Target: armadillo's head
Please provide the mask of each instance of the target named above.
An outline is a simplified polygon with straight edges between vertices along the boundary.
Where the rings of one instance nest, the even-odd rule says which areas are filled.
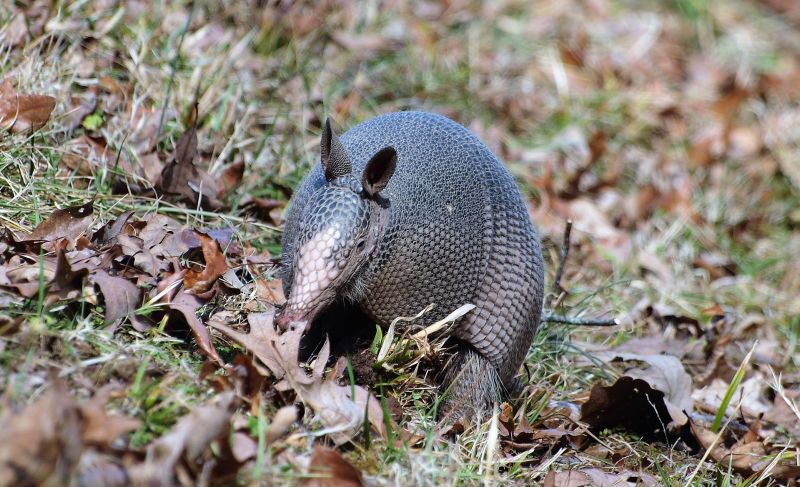
[[[390,147],[382,149],[371,158],[360,178],[353,174],[349,156],[333,130],[328,119],[323,130],[321,161],[326,183],[312,194],[304,206],[293,248],[293,261],[291,265],[291,285],[286,306],[277,319],[278,325],[285,328],[291,321],[310,321],[336,299],[357,300],[364,285],[367,264],[377,253],[387,218],[389,201],[378,193],[389,183],[396,165],[396,151]]]

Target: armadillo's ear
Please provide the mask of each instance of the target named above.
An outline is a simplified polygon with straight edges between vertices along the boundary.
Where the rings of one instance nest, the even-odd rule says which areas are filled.
[[[363,174],[362,181],[362,185],[364,189],[369,195],[373,197],[386,187],[395,170],[397,162],[397,157],[396,150],[392,147],[386,147],[374,155],[366,165]]]
[[[338,177],[350,174],[352,170],[352,164],[346,150],[333,130],[330,117],[328,117],[325,122],[321,138],[321,162],[326,180],[330,181]]]

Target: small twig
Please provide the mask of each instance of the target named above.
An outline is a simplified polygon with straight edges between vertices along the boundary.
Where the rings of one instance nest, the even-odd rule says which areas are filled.
[[[542,320],[544,322],[565,324],[575,326],[596,326],[600,327],[611,326],[617,326],[621,323],[616,319],[588,319],[574,318],[561,315],[556,315],[552,314],[544,317]]]
[[[569,254],[571,230],[573,224],[572,220],[567,220],[564,233],[562,244],[559,255],[559,263],[554,281],[552,287],[552,295],[558,297],[561,292],[561,282],[564,270]]]
[[[189,29],[194,11],[194,3],[189,10],[183,30],[181,34],[175,55],[171,63],[171,73],[167,84],[165,96],[155,141],[160,139],[162,132],[165,116],[177,68],[178,61],[185,36]]]
[[[544,322],[564,324],[574,326],[595,326],[600,327],[617,326],[621,323],[616,319],[587,319],[575,318],[553,314],[552,309],[553,299],[557,299],[556,306],[559,305],[558,298],[560,298],[562,293],[561,282],[568,257],[571,244],[571,231],[573,223],[572,220],[567,220],[564,232],[563,239],[559,254],[559,262],[551,291],[548,295],[544,306],[545,310],[545,315],[541,321]]]

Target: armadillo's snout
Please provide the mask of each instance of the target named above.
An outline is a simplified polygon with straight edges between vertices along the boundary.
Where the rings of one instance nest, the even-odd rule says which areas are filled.
[[[333,286],[341,270],[334,257],[337,244],[342,237],[340,230],[333,226],[329,226],[313,236],[301,246],[297,254],[293,280],[286,307],[278,318],[278,325],[284,327],[291,321],[311,320],[320,311],[335,298],[335,291]]]

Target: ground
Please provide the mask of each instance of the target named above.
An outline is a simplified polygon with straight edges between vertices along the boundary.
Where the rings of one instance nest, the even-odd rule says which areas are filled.
[[[800,369],[800,10],[793,0],[607,0],[343,2],[69,2],[41,1],[0,5],[0,456],[0,484],[84,485],[395,484],[480,484],[610,485],[620,482],[675,485],[790,484],[799,476]],[[435,417],[436,391],[428,377],[444,358],[441,341],[378,330],[372,346],[325,371],[308,369],[286,360],[296,343],[255,334],[282,297],[276,269],[284,207],[306,171],[317,163],[322,120],[331,115],[339,132],[377,114],[405,109],[428,110],[451,117],[478,134],[513,172],[542,237],[547,265],[547,317],[521,371],[522,396],[499,407],[484,421],[448,422]],[[571,326],[553,321],[554,316],[619,321],[614,327]],[[556,282],[567,221],[572,225],[563,277]],[[357,423],[343,428],[341,410]]]

